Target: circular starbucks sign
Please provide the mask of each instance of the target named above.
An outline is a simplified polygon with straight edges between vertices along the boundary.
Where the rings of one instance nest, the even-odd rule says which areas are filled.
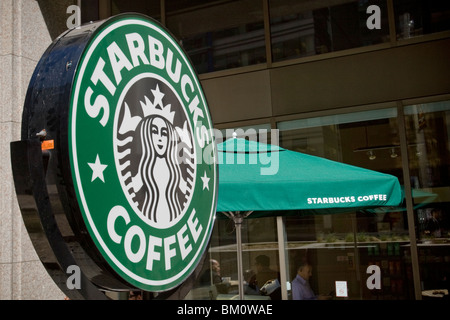
[[[218,180],[217,165],[212,123],[202,88],[187,56],[170,34],[157,22],[142,15],[120,15],[103,23],[87,45],[80,59],[74,79],[69,112],[69,147],[72,176],[82,216],[92,239],[105,260],[123,279],[135,286],[148,291],[166,291],[179,285],[192,273],[204,253],[210,237],[216,208]]]

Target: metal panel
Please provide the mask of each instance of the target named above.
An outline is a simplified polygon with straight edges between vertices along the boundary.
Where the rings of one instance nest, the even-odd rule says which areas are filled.
[[[450,39],[417,44],[329,59],[272,69],[271,74],[272,93],[274,116],[368,104],[432,95],[450,93],[450,78],[447,76],[450,70],[450,61],[447,56],[450,51]]]
[[[214,123],[220,123],[253,119],[268,117],[272,116],[271,107],[270,82],[268,70],[259,71],[242,74],[211,79],[206,79],[201,82],[206,95]]]

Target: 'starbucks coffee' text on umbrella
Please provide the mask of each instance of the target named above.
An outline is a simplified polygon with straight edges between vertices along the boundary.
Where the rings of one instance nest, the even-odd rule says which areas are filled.
[[[217,211],[259,211],[292,210],[334,210],[338,208],[349,208],[353,209],[383,206],[397,206],[403,201],[403,193],[398,179],[394,176],[338,162],[285,149],[278,146],[235,138],[227,140],[218,145],[219,161],[219,194]]]

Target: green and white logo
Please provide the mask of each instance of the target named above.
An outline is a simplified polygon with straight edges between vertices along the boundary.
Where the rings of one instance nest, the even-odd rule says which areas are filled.
[[[135,14],[118,16],[101,24],[82,55],[75,75],[70,106],[69,143],[72,174],[82,215],[91,237],[104,258],[121,277],[133,285],[147,291],[166,291],[179,285],[192,273],[206,249],[212,230],[216,206],[218,181],[216,154],[212,125],[207,104],[198,79],[185,53],[168,32],[155,21],[147,17]]]

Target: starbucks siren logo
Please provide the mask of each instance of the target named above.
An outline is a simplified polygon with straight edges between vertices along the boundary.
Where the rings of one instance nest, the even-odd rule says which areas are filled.
[[[126,14],[110,18],[99,27],[86,48],[77,67],[71,98],[69,133],[69,144],[72,175],[82,216],[91,237],[100,253],[117,274],[132,285],[148,291],[166,291],[179,285],[193,272],[206,249],[211,234],[216,207],[218,178],[212,125],[206,101],[198,79],[184,52],[166,30],[153,20],[143,15]]]
[[[115,157],[119,176],[128,200],[136,213],[145,221],[157,228],[165,228],[174,224],[182,217],[191,199],[196,171],[194,146],[192,140],[192,133],[179,98],[173,89],[153,75],[138,76],[126,94],[124,100],[116,110],[116,120]],[[139,96],[142,91],[143,95]]]

